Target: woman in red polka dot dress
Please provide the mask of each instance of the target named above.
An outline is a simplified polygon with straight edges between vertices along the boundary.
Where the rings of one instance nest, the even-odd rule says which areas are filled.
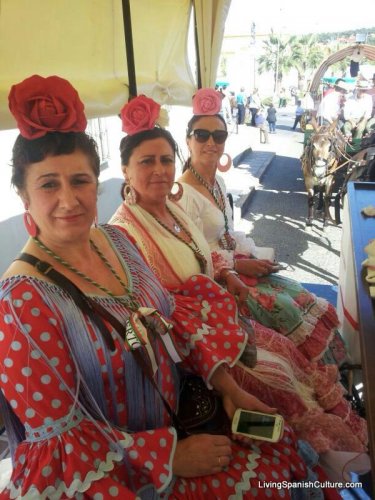
[[[35,498],[39,499],[82,498],[102,499],[115,498],[206,498],[287,498],[291,496],[286,483],[309,479],[309,470],[297,450],[293,435],[288,428],[277,444],[241,443],[226,436],[204,434],[179,440],[161,399],[137,363],[123,335],[103,315],[101,325],[94,321],[48,273],[56,271],[64,275],[99,307],[103,307],[123,325],[138,324],[138,319],[153,321],[156,334],[150,335],[139,326],[138,345],[154,370],[154,379],[169,406],[176,408],[179,381],[166,327],[175,307],[173,299],[157,280],[124,230],[110,226],[94,227],[99,170],[99,161],[94,141],[85,134],[86,120],[78,94],[67,81],[55,76],[46,78],[35,75],[11,88],[9,103],[21,132],[13,148],[13,182],[25,205],[25,224],[30,236],[23,250],[23,260],[15,260],[4,274],[0,286],[0,399],[11,446],[13,469],[11,478],[0,498]],[[245,349],[246,335],[237,327],[236,342],[229,343],[226,358],[204,341],[211,328],[202,325],[193,306],[191,328],[185,342],[180,338],[181,364],[189,367],[184,354],[189,353],[189,365],[220,393],[229,417],[237,407],[267,411],[273,410],[241,389],[220,365],[233,365]],[[233,324],[237,310],[223,299],[224,313]]]

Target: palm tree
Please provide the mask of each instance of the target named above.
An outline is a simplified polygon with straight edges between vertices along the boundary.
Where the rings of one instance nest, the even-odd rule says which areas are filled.
[[[316,35],[303,35],[305,36],[296,37],[292,40],[290,58],[290,65],[296,69],[298,74],[298,89],[303,91],[305,84],[305,80],[308,75],[308,73],[317,68],[325,60],[324,51],[321,45],[317,43]]]
[[[280,85],[283,75],[291,68],[290,53],[290,47],[295,37],[288,37],[288,39],[275,34],[272,29],[268,40],[263,41],[263,54],[258,59],[258,69],[260,73],[272,71],[274,75],[274,91],[276,92]]]

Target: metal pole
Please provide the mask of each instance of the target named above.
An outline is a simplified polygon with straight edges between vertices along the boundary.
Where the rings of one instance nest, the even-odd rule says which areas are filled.
[[[130,0],[122,0],[123,21],[124,27],[124,31],[126,50],[127,67],[128,71],[129,93],[129,100],[132,98],[137,96],[137,89],[136,78],[135,63],[133,42],[132,31],[131,14],[130,7]]]
[[[192,4],[194,13],[194,30],[195,50],[196,54],[197,74],[197,87],[198,89],[202,88],[202,79],[200,63],[199,45],[198,36],[197,21],[196,16],[195,3],[193,0]]]

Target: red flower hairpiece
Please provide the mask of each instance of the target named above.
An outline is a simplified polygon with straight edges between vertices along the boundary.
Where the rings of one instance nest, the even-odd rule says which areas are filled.
[[[82,132],[86,130],[87,122],[84,112],[84,106],[73,86],[66,80],[57,76],[52,76],[45,78],[38,75],[34,75],[12,86],[8,97],[10,110],[17,122],[18,127],[22,136],[28,139],[35,139],[43,136],[50,132]]]
[[[204,89],[199,89],[193,97],[193,115],[215,115],[219,113],[221,108],[223,96],[221,93],[211,88],[202,88]]]
[[[122,121],[122,130],[130,136],[142,131],[153,129],[159,117],[160,109],[160,105],[153,100],[144,95],[140,95],[132,99],[131,101],[124,105],[120,113]]]

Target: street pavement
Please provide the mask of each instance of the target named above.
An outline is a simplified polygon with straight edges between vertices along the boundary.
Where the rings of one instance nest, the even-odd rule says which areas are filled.
[[[269,144],[260,144],[258,129],[244,125],[239,126],[238,134],[231,134],[227,142],[226,151],[235,158],[237,166],[222,174],[229,190],[235,197],[234,219],[235,229],[251,234],[258,246],[272,246],[276,252],[276,258],[287,266],[286,271],[281,271],[282,275],[310,285],[310,289],[319,295],[324,295],[335,304],[336,298],[336,287],[338,279],[341,237],[341,226],[330,225],[324,230],[320,219],[316,219],[312,228],[306,227],[307,201],[299,159],[303,150],[303,132],[291,130],[294,119],[294,107],[278,109],[277,133],[269,135]]]

